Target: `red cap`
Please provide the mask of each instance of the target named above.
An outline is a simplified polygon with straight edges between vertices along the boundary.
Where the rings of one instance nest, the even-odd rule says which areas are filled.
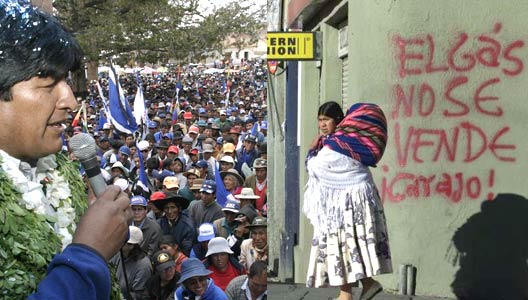
[[[231,128],[229,132],[231,134],[240,134],[241,132],[241,127],[239,126],[235,126]]]
[[[184,114],[184,118],[185,120],[189,120],[192,119],[192,113],[190,112],[185,112]]]
[[[150,197],[150,201],[154,201],[166,199],[166,197],[165,193],[161,192],[157,191],[159,192],[154,192]]]
[[[199,152],[199,150],[197,149],[192,149],[190,152],[190,154],[197,155]]]
[[[173,145],[168,148],[168,153],[173,153],[178,154],[179,152],[179,148],[177,146]]]

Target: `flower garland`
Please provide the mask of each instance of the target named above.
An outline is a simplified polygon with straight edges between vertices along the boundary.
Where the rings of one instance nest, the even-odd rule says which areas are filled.
[[[19,169],[21,162],[0,149],[0,264],[3,268],[0,272],[0,296],[9,299],[25,299],[29,292],[36,290],[37,285],[46,273],[47,266],[55,254],[71,242],[76,222],[87,207],[86,194],[77,164],[70,161],[66,155],[60,153],[42,158],[38,161],[35,175],[38,182],[28,180],[23,172]]]

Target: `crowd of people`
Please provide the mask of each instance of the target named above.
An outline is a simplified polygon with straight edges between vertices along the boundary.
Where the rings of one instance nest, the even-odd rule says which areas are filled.
[[[138,132],[121,133],[105,114],[104,99],[108,97],[108,79],[103,72],[99,79],[90,83],[84,120],[76,121],[73,113],[68,116],[64,139],[65,146],[74,135],[84,132],[91,134],[96,142],[98,158],[103,176],[108,185],[115,185],[129,195],[133,218],[129,228],[130,237],[122,249],[122,255],[115,255],[110,261],[115,268],[123,296],[127,299],[198,299],[265,299],[267,271],[267,162],[266,139],[267,134],[266,71],[261,62],[249,60],[223,73],[206,74],[202,68],[184,66],[175,68],[168,73],[148,75],[122,74],[120,82],[125,97],[132,107],[138,85],[143,88],[148,122],[139,124]],[[218,194],[220,188],[228,193]]]

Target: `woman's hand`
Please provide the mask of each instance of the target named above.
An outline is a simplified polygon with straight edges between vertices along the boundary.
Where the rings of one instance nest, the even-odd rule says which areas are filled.
[[[310,144],[309,148],[311,149],[309,150],[313,150],[316,149],[319,143],[319,142],[323,135],[321,134],[316,135],[315,137]]]

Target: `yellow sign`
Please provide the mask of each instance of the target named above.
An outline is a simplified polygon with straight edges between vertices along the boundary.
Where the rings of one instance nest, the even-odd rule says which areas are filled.
[[[315,36],[314,32],[267,32],[267,60],[315,60]]]

